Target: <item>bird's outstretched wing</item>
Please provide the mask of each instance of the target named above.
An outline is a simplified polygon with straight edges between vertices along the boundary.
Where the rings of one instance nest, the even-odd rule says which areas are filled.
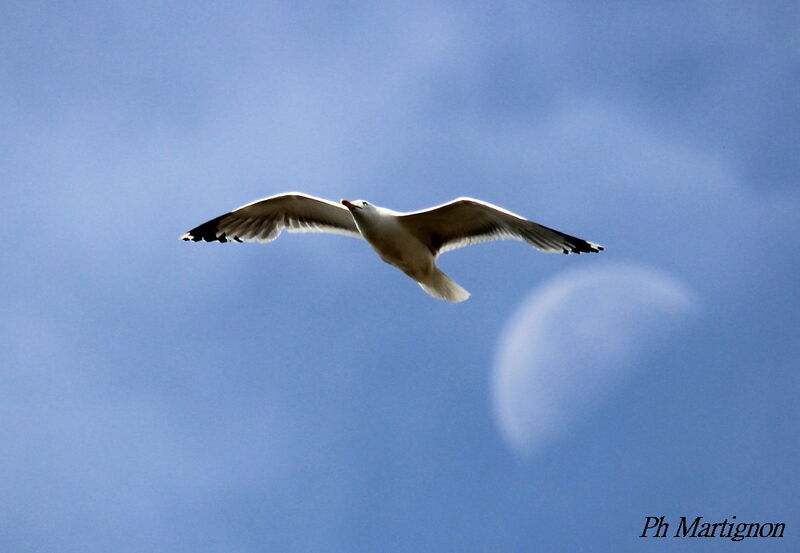
[[[502,239],[513,239],[527,242],[542,251],[549,252],[577,253],[600,252],[604,247],[566,234],[525,219],[497,206],[471,198],[459,198],[448,203],[422,211],[408,213],[399,217],[402,224],[413,234],[425,244],[434,256],[450,250],[480,242]]]
[[[270,241],[275,239],[284,228],[289,232],[311,232],[334,233],[362,238],[348,209],[339,204],[297,192],[291,192],[270,197],[252,202],[204,223],[180,236],[181,240],[226,242],[231,239],[238,242],[249,241]]]

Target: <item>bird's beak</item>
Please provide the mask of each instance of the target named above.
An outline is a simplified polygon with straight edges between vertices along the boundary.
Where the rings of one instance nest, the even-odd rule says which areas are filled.
[[[358,206],[345,199],[341,199],[340,202],[346,207],[350,210],[357,209],[358,209]]]

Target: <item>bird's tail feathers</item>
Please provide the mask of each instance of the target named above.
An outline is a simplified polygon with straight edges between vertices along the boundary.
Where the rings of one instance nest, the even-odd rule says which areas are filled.
[[[437,268],[433,274],[424,282],[418,280],[418,283],[423,290],[430,295],[436,298],[455,303],[464,301],[470,297],[470,293]]]

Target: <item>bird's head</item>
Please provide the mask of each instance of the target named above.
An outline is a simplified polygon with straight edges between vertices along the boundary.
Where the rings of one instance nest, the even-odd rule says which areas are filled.
[[[364,200],[356,200],[353,202],[343,199],[339,201],[354,215],[359,214],[364,215],[370,213],[376,212],[376,207]]]

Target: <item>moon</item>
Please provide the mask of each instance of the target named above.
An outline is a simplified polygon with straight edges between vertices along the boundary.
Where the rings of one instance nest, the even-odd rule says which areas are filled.
[[[697,306],[693,295],[682,282],[657,269],[630,265],[620,265],[561,274],[534,289],[510,318],[499,338],[491,379],[494,418],[505,440],[512,449],[523,456],[528,456],[588,411],[647,358],[647,352],[662,338],[675,330]]]

